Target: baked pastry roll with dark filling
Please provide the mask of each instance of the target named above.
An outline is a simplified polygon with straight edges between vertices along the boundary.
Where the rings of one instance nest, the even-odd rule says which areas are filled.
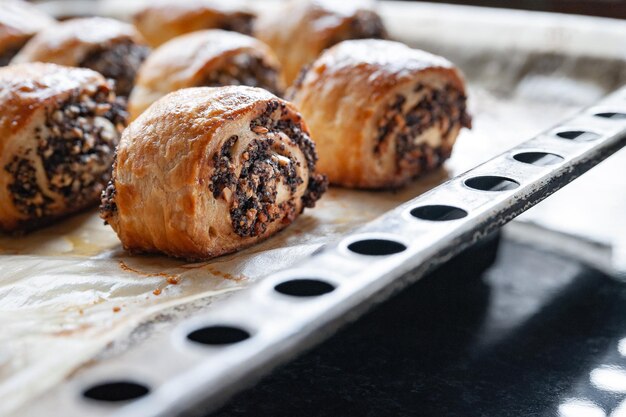
[[[322,51],[344,40],[353,39],[386,38],[387,34],[380,16],[373,10],[374,2],[365,0],[292,0],[282,5],[280,11],[272,11],[260,15],[255,24],[255,36],[270,46],[276,53],[283,68],[283,73],[288,86],[295,80],[302,67],[314,61]]]
[[[280,68],[277,58],[268,46],[249,36],[221,30],[206,30],[180,36],[155,49],[141,67],[138,74],[136,84],[129,101],[129,111],[133,120],[155,101],[170,92],[187,87],[204,86],[244,85],[260,87],[278,95],[282,95],[284,87],[280,74]]]
[[[22,0],[3,0],[0,4],[0,66],[8,65],[12,58],[16,55],[26,42],[38,32],[46,27],[57,23],[53,19],[42,12],[34,6]]]
[[[462,127],[471,127],[471,119],[466,110],[466,91],[461,73],[448,60],[395,42],[380,40],[345,41],[326,51],[308,70],[303,73],[287,95],[301,111],[309,126],[319,154],[318,170],[328,175],[331,184],[362,188],[391,188],[400,186],[412,179],[441,165],[450,155],[456,138]]]
[[[14,59],[12,63],[34,62],[36,61],[54,63],[67,66],[90,68],[115,81],[115,88],[117,95],[128,96],[132,88],[138,68],[150,51],[140,34],[129,24],[112,19],[95,17],[69,20],[50,27],[40,32],[27,43]]]
[[[326,189],[326,178],[316,173],[316,152],[305,123],[293,105],[259,88],[240,86],[198,87],[179,90],[161,98],[131,123],[122,135],[111,180],[102,198],[101,216],[117,233],[125,248],[132,252],[159,252],[188,259],[205,259],[239,250],[268,237],[287,226],[307,207],[312,207]]]
[[[109,179],[116,145],[126,122],[126,113],[118,102],[110,84],[103,76],[92,70],[64,67],[52,64],[30,63],[0,68],[0,154],[0,231],[28,230],[49,223],[55,219],[97,204],[100,195]]]
[[[230,0],[226,1],[212,0],[160,0],[152,3],[136,13],[133,17],[134,24],[147,40],[151,46],[156,47],[177,36],[195,31],[207,29],[221,29],[251,35],[255,14],[248,10],[243,1]]]

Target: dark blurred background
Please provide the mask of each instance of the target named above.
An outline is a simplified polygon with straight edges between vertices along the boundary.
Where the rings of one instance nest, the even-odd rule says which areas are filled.
[[[545,11],[585,15],[606,17],[622,19],[626,19],[626,0],[428,0],[429,2],[438,3],[444,3],[470,5],[500,8],[509,8],[525,10]],[[45,0],[29,0],[35,2],[47,1]],[[413,0],[404,0],[407,1],[415,1]]]
[[[430,0],[431,2],[473,5],[503,8],[509,8],[567,13],[615,18],[626,19],[626,0],[444,0]]]

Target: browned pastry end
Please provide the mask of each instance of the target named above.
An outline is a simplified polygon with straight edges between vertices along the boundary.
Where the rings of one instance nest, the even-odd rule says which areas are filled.
[[[0,154],[0,231],[28,230],[96,204],[101,193],[109,179],[116,145],[126,122],[126,114],[117,101],[109,83],[99,74],[92,70],[64,67],[52,64],[28,63],[0,68]]]
[[[277,59],[268,46],[250,36],[221,30],[204,30],[177,37],[154,50],[139,70],[135,86],[129,100],[129,108],[131,119],[135,118],[155,101],[168,93],[179,89],[198,86],[246,85],[260,87],[278,95],[282,95],[284,87],[280,74],[280,67]]]
[[[323,53],[300,78],[287,95],[301,111],[308,123],[319,154],[318,171],[327,174],[331,183],[348,187],[369,188],[393,188],[403,185],[415,177],[439,167],[450,155],[456,139],[462,127],[470,127],[471,119],[466,110],[466,91],[461,73],[448,60],[395,42],[382,40],[357,40],[343,42]]]
[[[43,29],[56,23],[55,20],[45,14],[31,4],[21,0],[3,0],[0,4],[0,66],[6,66],[30,38]]]
[[[306,125],[293,105],[262,89],[243,86],[199,87],[178,90],[158,100],[129,125],[122,135],[111,180],[102,197],[101,216],[115,230],[126,249],[133,252],[158,253],[189,259],[207,259],[244,248],[268,237],[287,226],[307,207],[313,207],[326,188],[326,179],[314,171],[317,157]]]
[[[133,17],[134,24],[147,40],[151,46],[156,47],[179,35],[206,29],[219,29],[238,32],[248,35],[252,34],[252,27],[255,15],[247,9],[242,1],[230,0],[226,1],[212,0],[163,0],[154,2],[137,12]]]
[[[66,66],[90,68],[115,81],[115,89],[118,95],[125,96],[129,95],[134,83],[136,73],[140,65],[149,53],[149,49],[141,36],[132,25],[112,19],[95,17],[69,20],[50,27],[40,32],[28,42],[24,48],[13,59],[12,63],[36,62],[48,62]]]
[[[288,85],[294,81],[303,67],[314,61],[322,51],[344,40],[355,39],[380,38],[386,38],[387,34],[380,16],[374,10],[374,2],[367,0],[290,0],[280,7],[279,11],[272,11],[260,15],[255,25],[255,36],[270,46],[276,53],[283,68],[284,78]]]

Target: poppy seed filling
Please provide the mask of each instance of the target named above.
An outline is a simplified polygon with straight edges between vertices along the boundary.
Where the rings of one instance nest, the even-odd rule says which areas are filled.
[[[326,42],[326,49],[346,40],[371,39],[387,39],[387,33],[382,20],[378,14],[369,10],[358,10],[350,21],[349,31],[339,33]]]
[[[78,210],[94,202],[110,175],[110,167],[119,136],[126,123],[126,113],[113,94],[104,86],[91,93],[76,90],[69,98],[46,110],[44,125],[36,127],[34,131],[37,146],[14,156],[10,163],[3,168],[12,175],[13,181],[9,186],[14,204],[21,212],[32,217],[56,216],[58,208],[55,199],[61,198],[65,206]],[[46,180],[46,184],[40,184],[37,180],[37,168],[34,161],[40,161]]]
[[[280,88],[279,73],[276,68],[271,67],[260,57],[251,55],[248,53],[241,53],[232,57],[221,67],[207,74],[204,79],[197,84],[197,86],[204,86],[213,87],[231,85],[243,85],[263,88],[274,94],[278,95],[282,94],[282,89]]]
[[[137,44],[129,40],[108,46],[103,46],[92,52],[87,56],[79,66],[91,69],[100,73],[107,78],[115,81],[115,90],[118,95],[126,97],[129,95],[133,87],[138,69],[151,50],[146,46]]]
[[[267,230],[269,224],[281,218],[288,222],[292,221],[297,214],[294,196],[298,187],[304,180],[296,173],[299,162],[285,152],[285,145],[272,138],[280,132],[288,136],[302,151],[307,162],[307,167],[311,173],[306,192],[302,199],[304,207],[312,207],[327,187],[326,177],[313,174],[316,160],[314,145],[306,133],[302,131],[300,123],[291,119],[285,104],[277,100],[269,102],[264,112],[250,123],[250,129],[258,138],[252,140],[241,154],[242,164],[240,175],[236,176],[232,150],[239,138],[235,136],[230,137],[213,159],[214,171],[209,188],[217,199],[225,188],[229,188],[233,194],[230,212],[233,229],[239,236],[246,237],[259,236]],[[281,182],[289,188],[291,199],[277,204],[278,185]]]
[[[0,53],[0,66],[5,66],[9,65],[11,61],[14,57],[19,52],[26,42],[25,40],[16,44],[8,47],[1,52]]]
[[[253,31],[253,25],[255,17],[253,14],[249,13],[241,12],[231,14],[224,17],[221,23],[218,25],[220,29],[228,31],[232,31],[248,35],[252,35]]]
[[[450,155],[452,148],[452,144],[447,142],[449,136],[453,129],[460,127],[471,127],[471,119],[466,110],[466,96],[459,90],[449,85],[441,89],[433,89],[420,83],[414,88],[414,92],[422,92],[423,96],[420,101],[407,110],[403,110],[407,100],[405,96],[398,94],[390,104],[378,124],[378,136],[373,151],[377,155],[395,138],[395,149],[397,172],[407,171],[412,172],[414,176],[433,169],[441,165]],[[441,132],[442,142],[441,146],[434,148],[427,143],[419,143],[415,140],[427,130],[433,127],[438,127]]]

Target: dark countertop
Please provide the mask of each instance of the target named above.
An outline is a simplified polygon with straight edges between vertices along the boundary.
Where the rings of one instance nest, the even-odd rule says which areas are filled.
[[[427,0],[431,2],[459,4],[490,7],[519,9],[528,10],[554,12],[606,17],[615,18],[626,19],[626,1],[622,0],[510,0],[506,1],[496,0]]]
[[[252,388],[236,396],[213,417],[240,416],[510,416],[549,416],[572,417],[608,415],[626,396],[626,369],[621,379],[621,367],[626,368],[626,358],[618,353],[618,343],[626,334],[626,285],[568,259],[510,241],[501,242],[495,264],[484,271],[496,254],[497,241],[493,240],[481,248],[465,254],[383,304],[321,345],[290,364],[279,369]],[[597,388],[612,384],[614,392]]]

